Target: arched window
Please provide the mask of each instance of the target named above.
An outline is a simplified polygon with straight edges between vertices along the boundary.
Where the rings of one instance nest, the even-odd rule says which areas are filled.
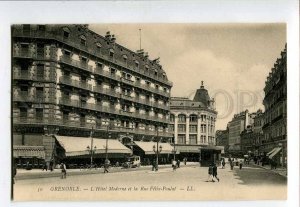
[[[186,116],[184,114],[180,114],[179,116],[178,114],[178,122],[183,123],[187,122],[186,121]]]

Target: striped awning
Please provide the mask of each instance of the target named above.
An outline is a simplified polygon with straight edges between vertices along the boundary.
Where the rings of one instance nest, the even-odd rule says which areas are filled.
[[[200,152],[199,148],[200,150],[200,146],[195,146],[183,145],[181,146],[176,146],[176,150],[177,150],[182,153],[198,153]]]
[[[282,148],[280,147],[276,147],[276,149],[275,147],[269,155],[268,155],[271,160],[277,153],[281,151]]]
[[[92,141],[90,137],[78,137],[60,136],[56,136],[56,138],[59,143],[65,150],[65,154],[67,157],[84,155],[88,155],[91,153],[90,152],[87,147],[91,148],[91,140],[93,144],[92,148],[94,149],[94,153],[97,154],[102,154],[106,153],[106,139],[93,138],[93,141]],[[122,143],[115,139],[108,139],[107,142],[107,153],[110,154],[130,154],[132,153],[131,149],[128,148],[122,144]]]
[[[13,148],[13,157],[16,158],[21,158],[19,157],[26,158],[30,158],[37,157],[35,158],[45,159],[45,150],[44,146],[32,146],[18,145],[14,145]]]
[[[155,154],[155,153],[153,149],[154,146],[156,150],[157,144],[157,142],[148,142],[138,141],[133,142],[146,153],[145,154],[149,155],[150,154]],[[168,143],[163,143],[159,142],[158,145],[159,149],[161,145],[161,149],[160,154],[172,154],[173,152],[173,146],[172,146]]]

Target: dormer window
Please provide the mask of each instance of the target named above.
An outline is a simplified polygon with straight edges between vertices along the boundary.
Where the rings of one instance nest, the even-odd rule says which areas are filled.
[[[114,57],[114,50],[112,49],[109,50],[109,55],[110,57]]]
[[[137,69],[139,66],[139,62],[137,61],[135,61],[135,65]]]
[[[67,28],[63,28],[63,37],[65,38],[69,38],[70,34],[70,30]]]
[[[127,62],[127,55],[124,55],[122,56],[125,63]]]
[[[102,46],[101,43],[98,42],[96,43],[97,51],[101,52],[100,51]]]
[[[85,47],[86,43],[86,37],[82,35],[80,38],[80,42],[82,46],[83,44]]]
[[[158,74],[157,70],[155,70],[154,73],[155,76],[159,75]]]

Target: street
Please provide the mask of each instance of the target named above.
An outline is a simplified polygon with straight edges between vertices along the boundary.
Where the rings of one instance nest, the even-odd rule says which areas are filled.
[[[23,200],[244,200],[267,199],[281,200],[286,199],[287,189],[287,179],[271,171],[253,166],[245,167],[241,170],[235,167],[232,172],[227,164],[226,169],[218,168],[218,176],[221,182],[206,182],[208,177],[208,167],[191,166],[180,168],[173,172],[171,168],[163,168],[156,172],[144,170],[103,174],[103,172],[98,174],[78,175],[67,176],[66,180],[55,177],[35,179],[17,180],[14,186],[14,196],[16,201]]]

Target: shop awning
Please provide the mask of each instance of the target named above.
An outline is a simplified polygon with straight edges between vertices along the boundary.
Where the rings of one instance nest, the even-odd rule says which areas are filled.
[[[182,146],[177,146],[175,147],[176,149],[177,150],[181,153],[200,153],[200,146],[194,146],[184,145]]]
[[[200,150],[210,150],[221,151],[225,148],[224,147],[209,145],[207,146],[200,146]]]
[[[281,152],[279,151],[283,148],[279,147],[277,147],[273,149],[271,154],[268,155],[271,160],[278,152]]]
[[[37,157],[35,158],[45,159],[45,151],[44,146],[26,146],[14,145],[13,148],[13,157],[16,158],[22,157],[23,158],[30,158]]]
[[[153,152],[153,147],[154,145],[156,149],[157,143],[158,142],[149,142],[135,141],[134,143],[145,152],[145,154],[149,155],[150,154],[155,154],[154,150]],[[163,143],[159,142],[158,144],[159,148],[161,146],[162,148],[162,152],[161,150],[160,154],[172,154],[173,152],[173,146],[172,146],[168,143]]]
[[[59,143],[65,150],[65,155],[68,157],[73,156],[88,155],[91,153],[90,152],[87,148],[88,145],[90,149],[91,147],[91,138],[89,137],[76,137],[60,136],[56,136],[56,138]],[[133,152],[132,151],[117,140],[113,139],[108,139],[108,148],[107,152],[110,154],[130,154]],[[93,148],[95,149],[94,153],[97,154],[103,154],[105,153],[106,145],[106,139],[93,138]]]

